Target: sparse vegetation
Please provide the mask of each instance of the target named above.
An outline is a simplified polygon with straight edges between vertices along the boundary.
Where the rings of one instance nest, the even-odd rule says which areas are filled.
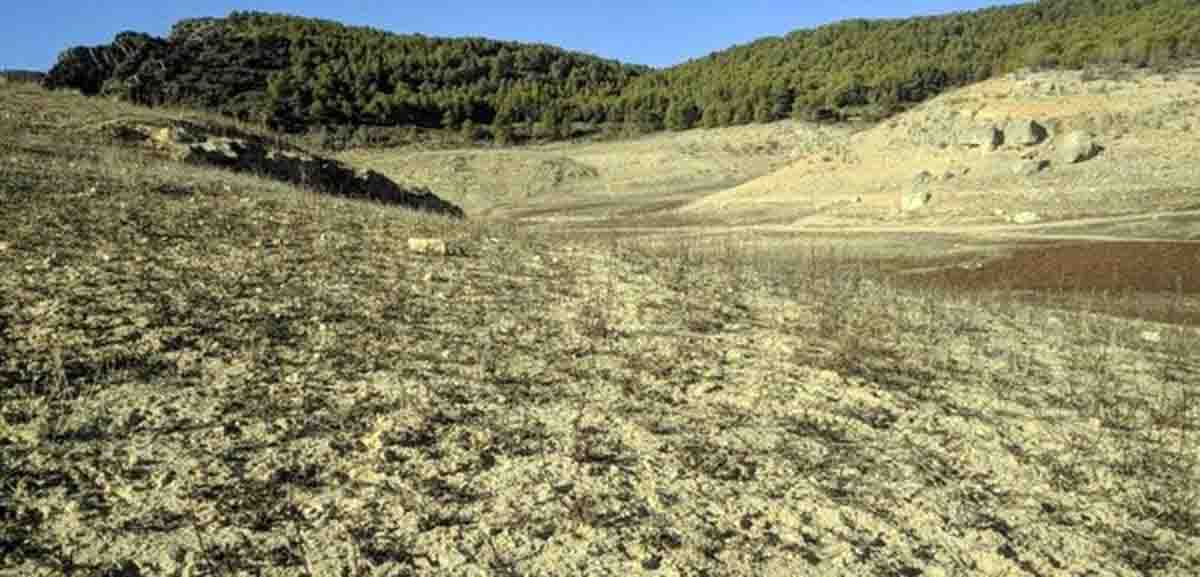
[[[0,96],[0,357],[0,566],[20,575],[108,574],[284,575],[661,574],[1190,575],[1200,570],[1200,454],[1196,453],[1200,335],[1194,327],[1149,323],[1026,304],[1015,298],[902,288],[843,248],[787,248],[741,235],[605,240],[551,238],[506,222],[452,221],[367,203],[320,197],[258,179],[158,161],[111,143],[95,127],[110,119],[156,112],[2,85]],[[473,247],[465,257],[429,257],[402,250],[409,237],[449,237]]]

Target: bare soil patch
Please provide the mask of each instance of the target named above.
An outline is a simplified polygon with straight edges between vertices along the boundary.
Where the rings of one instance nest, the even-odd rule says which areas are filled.
[[[1016,249],[1011,256],[971,265],[948,268],[920,275],[930,283],[960,290],[989,290],[993,289],[1097,292],[1147,292],[1191,295],[1200,293],[1200,244],[1186,243],[1137,243],[1105,242],[1060,244]]]
[[[1092,306],[1101,305],[1110,312],[1175,323],[1200,325],[1200,310],[1195,307],[1195,297],[1200,294],[1200,243],[1144,242],[1094,242],[1072,243],[1050,242],[1016,249],[1005,255],[962,260],[898,277],[907,284],[970,292],[1004,292],[1030,294],[1062,302],[1086,302]]]
[[[1065,71],[1010,74],[945,94],[903,115],[851,135],[770,174],[701,199],[684,209],[688,214],[718,215],[734,223],[761,222],[766,217],[787,217],[804,226],[835,219],[861,224],[885,223],[948,225],[1005,221],[1008,216],[1029,210],[1048,220],[1187,208],[1196,202],[1195,182],[1200,181],[1200,150],[1193,132],[1200,124],[1200,86],[1196,70],[1170,75],[1139,71],[1117,78],[1103,78]],[[1001,126],[1011,120],[1035,120],[1049,129],[1049,140],[1035,147],[1006,145],[995,151],[958,142],[958,135],[981,127]],[[1070,130],[1094,132],[1105,149],[1095,160],[1070,165],[1057,162],[1056,151]],[[901,196],[912,189],[915,174],[930,172],[930,205],[909,213],[899,212]],[[1023,161],[1050,160],[1050,167],[1034,174],[1020,175],[1016,169]]]

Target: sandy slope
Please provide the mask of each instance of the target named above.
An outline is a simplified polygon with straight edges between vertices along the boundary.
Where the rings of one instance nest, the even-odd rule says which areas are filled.
[[[682,213],[719,217],[738,222],[753,222],[767,216],[808,226],[859,221],[917,220],[938,223],[1000,220],[1016,211],[1034,211],[1047,218],[1105,215],[1197,205],[1196,183],[1200,181],[1200,151],[1195,130],[1200,129],[1200,71],[1192,70],[1166,75],[1138,71],[1098,78],[1094,72],[1054,72],[1010,75],[948,93],[908,113],[850,137],[840,154],[811,154],[780,170],[690,204]],[[1051,141],[1033,148],[1006,146],[995,152],[958,145],[954,135],[968,129],[1022,119],[1036,120],[1049,129]],[[1098,159],[1079,165],[1056,165],[1032,177],[1018,176],[1013,168],[1022,158],[1052,159],[1063,134],[1076,128],[1096,133],[1106,150]],[[925,170],[940,178],[930,187],[934,204],[915,214],[898,215],[900,195],[911,187],[916,174]]]
[[[783,122],[774,124],[657,134],[626,141],[447,151],[352,151],[341,155],[344,160],[378,170],[399,181],[425,185],[466,208],[472,215],[515,218],[568,213],[575,217],[652,212],[685,204],[702,196],[769,173],[804,157],[835,148],[849,135],[848,129]]]
[[[951,92],[891,120],[863,131],[793,122],[659,134],[633,140],[511,148],[444,151],[354,151],[342,158],[383,172],[399,181],[425,185],[476,215],[554,224],[653,224],[656,218],[672,225],[688,222],[714,224],[790,224],[805,228],[830,226],[1003,224],[1014,213],[1032,211],[1046,220],[1122,215],[1200,207],[1196,183],[1200,183],[1200,70],[1191,69],[1168,74],[1145,71],[1101,72],[1046,72],[1014,74]],[[1007,146],[993,152],[959,145],[957,135],[968,129],[1020,119],[1036,120],[1050,129],[1050,141],[1033,149]],[[1034,176],[1018,176],[1013,168],[1024,159],[1052,159],[1063,135],[1074,128],[1094,132],[1106,150],[1099,158],[1077,165],[1056,164]],[[933,174],[931,205],[915,213],[900,214],[899,201],[921,170]]]

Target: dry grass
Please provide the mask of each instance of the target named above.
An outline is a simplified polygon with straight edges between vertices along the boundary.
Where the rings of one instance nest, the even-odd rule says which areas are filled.
[[[0,571],[12,575],[1027,575],[1195,575],[1200,568],[1200,461],[1197,440],[1200,335],[1197,330],[1035,307],[1007,299],[901,289],[836,247],[771,253],[736,235],[710,240],[561,241],[502,223],[457,223],[364,203],[318,197],[259,180],[154,161],[100,142],[77,148],[62,127],[82,125],[104,103],[38,94],[61,108],[53,129],[29,130],[29,92],[0,87],[0,329]],[[407,237],[460,239],[473,249],[465,257],[425,257],[404,251]]]

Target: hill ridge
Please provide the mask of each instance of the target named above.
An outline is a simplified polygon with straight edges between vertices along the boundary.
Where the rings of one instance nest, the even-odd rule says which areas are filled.
[[[758,40],[659,71],[540,44],[525,44],[473,38],[443,38],[409,35],[279,14],[236,12],[227,17],[184,20],[165,40],[134,32],[120,33],[110,46],[69,49],[48,76],[46,86],[79,88],[86,93],[105,93],[143,104],[187,104],[297,132],[325,126],[393,126],[459,130],[469,139],[556,139],[587,134],[609,124],[640,132],[760,123],[789,118],[809,120],[882,119],[945,91],[1024,67],[1067,68],[1112,64],[1165,68],[1200,56],[1200,6],[1188,0],[1052,0],[942,15],[885,20],[854,19]]]

